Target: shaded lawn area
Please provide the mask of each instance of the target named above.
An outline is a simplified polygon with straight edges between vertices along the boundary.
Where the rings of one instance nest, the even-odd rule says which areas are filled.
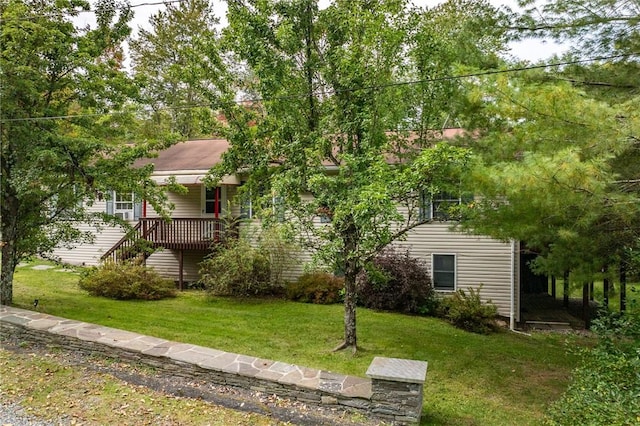
[[[77,287],[78,274],[67,272],[32,270],[30,265],[17,268],[14,285],[14,302],[17,307],[32,309],[34,299],[39,299],[39,311],[59,316],[133,331],[157,337],[347,374],[364,376],[373,357],[379,356],[426,360],[429,364],[425,393],[422,424],[445,425],[539,425],[548,403],[558,398],[566,387],[571,370],[579,358],[568,349],[590,343],[589,339],[573,335],[540,333],[527,336],[506,331],[487,336],[471,334],[457,329],[438,319],[377,312],[364,309],[358,309],[359,350],[355,357],[348,351],[334,353],[330,350],[340,342],[343,331],[343,309],[341,305],[324,306],[295,303],[275,299],[241,300],[221,298],[209,299],[203,292],[184,292],[174,299],[153,302],[117,301],[89,296]]]
[[[626,286],[626,310],[630,312],[640,312],[640,283],[634,282],[628,282]],[[610,283],[609,300],[609,310],[615,312],[619,311],[620,303],[620,283],[616,281]],[[600,306],[604,307],[604,290],[602,281],[594,281],[594,293],[593,298]],[[583,293],[582,284],[570,281],[569,298],[582,300]],[[556,299],[563,300],[563,292],[564,280],[560,278],[556,282]],[[549,283],[548,290],[548,294],[552,294],[551,283]]]

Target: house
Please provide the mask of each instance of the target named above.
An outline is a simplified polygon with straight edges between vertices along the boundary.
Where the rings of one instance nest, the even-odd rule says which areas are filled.
[[[207,171],[218,162],[228,147],[228,141],[221,139],[187,141],[177,144],[160,153],[153,161],[154,165],[153,179],[161,185],[171,177],[188,189],[187,195],[170,193],[170,201],[175,204],[171,222],[162,221],[155,212],[144,203],[136,204],[130,194],[115,194],[92,207],[116,215],[130,222],[136,236],[145,239],[156,249],[145,261],[163,275],[175,278],[180,283],[198,280],[198,264],[208,252],[212,244],[220,240],[228,229],[224,219],[228,214],[238,218],[243,212],[234,199],[241,182],[237,176],[226,176],[216,188],[207,189],[203,183]],[[406,239],[395,244],[399,248],[408,249],[411,255],[424,261],[430,269],[436,290],[446,293],[461,289],[482,285],[481,296],[497,305],[500,315],[519,321],[520,268],[519,243],[508,243],[481,236],[475,236],[452,231],[449,223],[443,221],[422,225],[409,232]],[[73,264],[96,265],[105,257],[123,255],[127,249],[134,251],[131,241],[122,229],[105,227],[92,244],[81,244],[71,250],[56,250],[54,255],[63,261]],[[311,259],[311,253],[300,251],[296,262],[287,268],[285,278],[292,281],[303,272],[303,265]],[[428,208],[435,209],[438,202],[458,202],[458,199],[434,200]],[[429,214],[437,215],[435,210]]]

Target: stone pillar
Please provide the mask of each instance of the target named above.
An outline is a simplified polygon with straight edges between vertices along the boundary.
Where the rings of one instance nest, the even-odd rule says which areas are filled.
[[[398,424],[418,424],[420,420],[423,400],[423,386],[426,378],[427,368],[427,362],[412,360],[392,358],[375,357],[365,374],[372,379],[371,411],[374,416],[392,420]]]

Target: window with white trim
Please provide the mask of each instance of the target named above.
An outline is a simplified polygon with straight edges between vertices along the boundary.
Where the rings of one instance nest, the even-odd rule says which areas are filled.
[[[442,221],[457,220],[456,215],[452,216],[452,207],[459,206],[472,200],[473,200],[473,196],[467,195],[457,195],[445,192],[436,194],[431,198],[424,190],[420,195],[420,210],[419,212],[421,220],[435,220]]]
[[[252,198],[251,195],[252,195],[250,190],[239,193],[240,209],[240,219],[252,219],[254,215]],[[245,182],[241,182],[241,186],[245,184]]]
[[[240,209],[240,218],[245,219],[252,219],[254,215],[252,201],[249,195],[245,196],[247,197],[241,200]]]
[[[141,211],[141,203],[136,202],[134,194],[129,192],[121,193],[112,190],[111,194],[111,198],[107,200],[107,204],[106,207],[107,213],[115,216],[123,220],[135,220],[139,219]]]
[[[285,211],[284,198],[280,196],[274,195],[272,198],[272,203],[273,215],[276,222],[281,223],[285,222]]]
[[[456,256],[453,254],[432,254],[432,270],[433,286],[435,290],[444,291],[455,291],[456,285]]]

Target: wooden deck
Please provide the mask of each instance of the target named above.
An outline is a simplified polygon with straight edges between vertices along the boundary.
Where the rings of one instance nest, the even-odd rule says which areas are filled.
[[[163,248],[177,250],[208,250],[225,239],[237,237],[237,229],[227,229],[225,222],[219,219],[207,218],[173,218],[169,221],[159,218],[141,218],[136,226],[102,256],[102,260],[111,258],[115,261],[126,260],[141,254],[147,254],[157,248]]]

